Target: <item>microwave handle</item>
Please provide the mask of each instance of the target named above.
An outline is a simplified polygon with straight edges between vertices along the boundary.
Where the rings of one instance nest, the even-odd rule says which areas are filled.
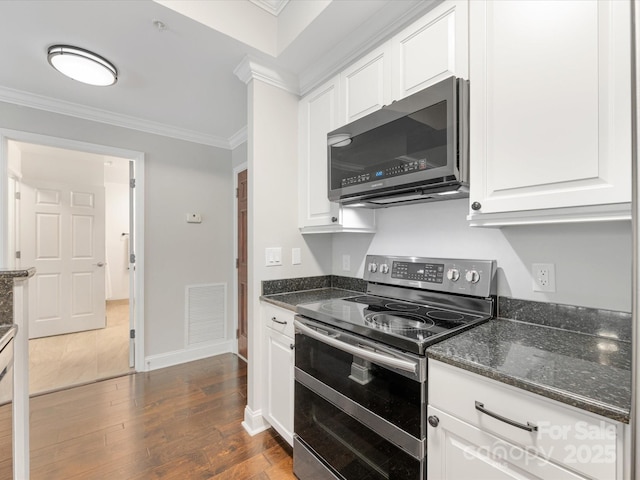
[[[379,365],[394,368],[413,373],[417,373],[418,365],[414,362],[400,359],[351,345],[341,341],[333,337],[320,333],[295,319],[294,324],[297,329],[305,335],[314,339],[343,351],[354,355],[365,360],[370,361]]]

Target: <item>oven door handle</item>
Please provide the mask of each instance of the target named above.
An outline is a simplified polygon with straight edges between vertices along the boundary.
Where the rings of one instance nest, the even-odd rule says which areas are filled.
[[[398,369],[416,374],[418,369],[417,363],[397,358],[358,347],[349,344],[330,336],[320,333],[295,319],[294,324],[302,333],[314,339],[343,351],[354,355],[365,360],[370,361],[379,365]]]

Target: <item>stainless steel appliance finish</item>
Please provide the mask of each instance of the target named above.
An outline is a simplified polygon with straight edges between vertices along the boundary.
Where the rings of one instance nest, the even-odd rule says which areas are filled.
[[[468,197],[468,126],[469,122],[468,81],[454,77],[450,77],[438,83],[329,133],[328,138],[328,151],[329,199],[345,204],[378,208],[422,202]]]
[[[490,319],[495,312],[495,261],[464,260],[415,257],[367,256],[365,277],[369,285],[366,294],[298,306],[296,318],[295,369],[294,471],[300,479],[371,479],[424,480],[426,476],[426,444],[427,364],[425,354],[427,346]]]

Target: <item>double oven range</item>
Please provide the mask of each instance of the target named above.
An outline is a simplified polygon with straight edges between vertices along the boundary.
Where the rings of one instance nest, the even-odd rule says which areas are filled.
[[[495,315],[495,282],[496,266],[494,261],[378,256],[367,256],[364,279],[368,281],[366,294],[346,298],[299,305],[295,319],[294,473],[302,480],[358,480],[363,479],[426,480],[426,448],[427,364],[425,351],[428,346],[488,320]]]

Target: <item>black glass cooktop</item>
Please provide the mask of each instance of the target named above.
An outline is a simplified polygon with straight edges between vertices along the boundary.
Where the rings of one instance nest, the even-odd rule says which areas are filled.
[[[426,305],[405,302],[389,298],[367,295],[344,298],[299,305],[296,312],[304,316],[363,336],[406,351],[422,354],[428,345],[435,343],[461,331],[488,320],[488,316],[477,315]]]

